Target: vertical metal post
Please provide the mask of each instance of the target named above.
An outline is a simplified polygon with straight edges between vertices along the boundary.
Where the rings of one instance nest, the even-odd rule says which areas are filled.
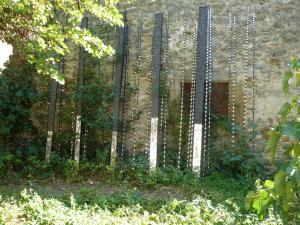
[[[57,93],[57,88],[58,84],[57,81],[51,78],[50,89],[50,99],[48,116],[47,133],[46,149],[45,156],[45,160],[48,164],[50,161],[51,150],[52,146],[53,138],[54,124],[56,107]]]
[[[63,126],[63,119],[62,121],[64,105],[65,87],[64,85],[60,85],[59,88],[59,93],[58,91],[59,96],[59,100],[58,119],[58,137],[59,137],[57,149],[58,152],[61,153],[61,147],[62,141],[60,135],[61,137]],[[65,61],[65,59],[62,59],[60,63],[60,70],[64,75],[65,71],[64,67]]]
[[[153,43],[153,57],[152,80],[152,102],[150,132],[150,158],[149,156],[150,164],[150,170],[156,169],[157,161],[158,138],[158,129],[159,107],[159,85],[161,69],[161,64],[162,42],[162,35],[163,17],[163,13],[157,13],[155,16],[154,34]]]
[[[127,34],[126,19],[126,12],[123,13],[124,27],[120,27],[119,30],[118,43],[116,51],[116,66],[115,75],[114,94],[113,115],[112,137],[110,165],[113,167],[115,166],[117,157],[117,151],[118,135],[119,119],[120,103],[121,95],[122,77],[124,70],[125,57],[126,49],[126,43],[128,32]]]
[[[85,51],[83,47],[80,48],[79,59],[78,78],[78,99],[76,109],[76,114],[75,133],[75,143],[74,160],[78,162],[79,162],[80,157],[80,153],[81,133],[81,128],[82,118],[81,120],[82,114],[82,107],[83,87],[84,82],[85,64]],[[82,23],[81,27],[83,28],[87,28],[88,26],[88,18],[84,17],[82,21]]]
[[[256,100],[256,57],[256,28],[255,26],[256,22],[256,18],[254,10],[254,8],[252,8],[252,25],[251,30],[252,48],[252,150],[254,153],[255,149],[256,130],[255,125],[255,118]]]
[[[201,157],[203,149],[203,130],[204,126],[203,122],[204,108],[204,102],[205,80],[206,73],[207,55],[207,23],[208,13],[209,7],[200,7],[199,12],[198,28],[197,43],[197,53],[196,62],[197,64],[196,69],[195,92],[195,99],[194,106],[195,104],[194,118],[194,122],[193,145],[193,152],[192,165],[193,171],[199,174],[201,167]]]

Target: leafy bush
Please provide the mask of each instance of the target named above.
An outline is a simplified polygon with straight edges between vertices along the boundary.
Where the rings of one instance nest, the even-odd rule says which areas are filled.
[[[219,142],[220,135],[217,131],[222,130],[223,136],[229,135],[228,126],[228,119],[214,117],[213,119],[214,129],[212,133],[213,139],[216,141],[213,144],[213,156],[214,164],[215,168],[219,171],[228,173],[231,176],[261,177],[265,176],[265,164],[262,149],[263,148],[256,144],[256,148],[254,152],[251,146],[253,138],[253,132],[245,130],[238,125],[237,125],[231,129],[234,129],[236,134],[236,139],[235,144],[232,148],[228,142],[224,143],[222,147],[220,147],[220,140]]]
[[[49,178],[52,174],[52,167],[41,159],[33,155],[29,156],[25,158],[20,156],[21,152],[17,152],[17,154],[12,154],[5,151],[0,157],[0,177],[3,182],[9,181],[13,179],[17,181],[22,178],[27,179],[44,179]]]
[[[80,191],[79,195],[71,195],[68,199],[68,203],[58,198],[50,197],[46,198],[34,192],[24,189],[18,199],[14,198],[0,200],[0,222],[6,224],[175,224],[194,224],[205,225],[209,224],[216,225],[226,224],[230,225],[249,224],[276,225],[283,223],[274,216],[260,223],[255,215],[246,215],[241,212],[239,207],[229,200],[226,201],[233,207],[230,208],[222,203],[214,204],[209,200],[200,196],[195,196],[190,200],[179,200],[175,199],[166,201],[160,201],[154,200],[150,197],[146,198],[136,195],[128,193],[113,195],[109,197],[105,197],[95,193],[87,189]],[[149,207],[151,202],[157,205],[153,208]]]
[[[24,63],[19,55],[12,55],[6,69],[0,72],[0,172],[0,177],[7,180],[11,178],[21,178],[44,179],[56,175],[65,177],[67,173],[72,174],[70,162],[65,161],[70,158],[70,144],[74,138],[74,133],[71,128],[72,112],[71,102],[77,100],[76,88],[70,84],[66,90],[67,94],[62,97],[59,94],[57,101],[64,106],[62,111],[57,118],[61,124],[62,132],[59,133],[56,127],[53,143],[52,160],[51,165],[47,165],[43,160],[45,148],[46,135],[45,124],[47,112],[47,106],[41,110],[40,103],[46,106],[49,96],[48,83],[48,79],[41,80],[36,74],[34,66]],[[103,72],[96,66],[88,71],[84,88],[84,97],[85,106],[83,112],[83,129],[88,131],[87,139],[83,134],[82,144],[88,146],[82,157],[80,168],[80,173],[89,174],[98,172],[109,159],[109,138],[111,134],[111,116],[112,86],[105,76]],[[95,59],[89,59],[89,64],[95,63]],[[74,180],[76,176],[74,175],[69,180]],[[59,151],[56,149],[60,145]],[[39,89],[36,89],[36,83]]]
[[[34,70],[32,66],[21,62],[18,55],[14,55],[10,57],[13,62],[7,64],[7,68],[0,72],[0,148],[9,152],[15,151],[17,147],[25,147],[30,145],[33,136],[35,132],[30,116],[32,104],[36,101],[38,96],[35,87],[32,74],[34,74]],[[17,63],[23,64],[22,66],[16,66]]]
[[[79,163],[77,161],[73,160],[66,160],[64,164],[63,171],[63,176],[69,181],[73,181],[77,180],[78,181],[82,180],[82,176],[79,176]]]
[[[34,155],[30,155],[24,158],[20,156],[21,152],[17,154],[13,154],[5,152],[0,155],[0,177],[3,182],[12,182],[10,181],[18,182],[26,180],[46,180],[56,178],[62,178],[69,182],[73,183],[80,182],[84,180],[91,179],[96,176],[99,176],[99,174],[104,172],[104,164],[97,162],[85,161],[81,161],[79,165],[75,160],[68,160],[56,154],[53,154],[51,163],[49,164],[44,161],[43,157],[38,157]]]
[[[257,188],[257,192],[249,192],[246,200],[247,208],[251,208],[258,214],[260,218],[264,218],[267,214],[271,206],[279,210],[286,224],[300,224],[300,139],[300,124],[299,120],[300,112],[300,94],[293,96],[291,101],[284,103],[279,112],[280,118],[278,125],[269,131],[269,138],[267,147],[271,161],[274,161],[276,154],[280,150],[279,145],[281,137],[289,137],[290,141],[291,142],[284,147],[284,154],[286,159],[277,172],[273,180],[267,180],[262,184],[259,180],[256,182]],[[285,94],[289,93],[290,84],[293,79],[295,79],[296,87],[300,88],[300,59],[293,58],[289,64],[290,69],[283,75],[283,90]]]
[[[77,161],[73,160],[66,160],[66,162],[63,158],[63,163],[62,174],[58,173],[58,175],[62,175],[68,182],[72,182],[72,183],[76,182],[80,182],[84,180],[86,180],[93,177],[94,176],[103,172],[103,165],[96,163],[85,161],[80,162],[80,165]]]

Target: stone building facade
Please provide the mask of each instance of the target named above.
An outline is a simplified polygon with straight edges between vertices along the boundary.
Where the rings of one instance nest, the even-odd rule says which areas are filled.
[[[129,50],[128,80],[130,84],[134,84],[136,51],[136,37],[139,20],[142,22],[141,71],[139,81],[138,109],[141,113],[133,126],[137,132],[137,149],[143,149],[147,141],[148,128],[149,96],[151,69],[152,41],[154,25],[153,21],[155,13],[163,12],[165,20],[169,21],[168,55],[169,59],[168,82],[168,89],[170,96],[170,101],[176,105],[175,113],[179,114],[178,104],[180,100],[181,80],[183,67],[186,71],[186,83],[190,83],[193,69],[193,54],[194,44],[193,39],[194,31],[198,16],[199,7],[209,5],[212,9],[212,40],[213,62],[213,80],[216,89],[221,88],[216,84],[228,82],[228,45],[229,33],[228,24],[230,11],[237,15],[237,52],[236,56],[238,81],[237,88],[238,119],[242,122],[243,112],[243,88],[245,53],[246,11],[248,4],[255,13],[255,82],[256,86],[255,101],[255,123],[262,137],[267,138],[266,132],[276,121],[278,117],[277,113],[283,102],[287,101],[288,97],[284,96],[281,90],[281,77],[291,56],[299,56],[300,31],[299,27],[300,15],[300,0],[256,0],[250,1],[232,0],[138,0],[130,5],[120,5],[121,11],[127,10],[128,14],[129,34]],[[65,57],[66,95],[69,87],[73,87],[76,82],[78,66],[78,51],[74,47],[72,52]],[[252,98],[251,92],[253,80],[249,78],[248,83],[246,113],[247,119],[251,120],[252,116],[251,108]],[[104,59],[103,63],[108,65],[103,67],[108,77],[113,77],[113,59]],[[131,120],[132,109],[136,104],[131,98],[125,107],[127,121]],[[46,127],[47,111],[42,116],[40,111],[36,121],[40,121],[39,127]],[[124,138],[129,147],[134,135],[131,131]],[[115,37],[105,39],[109,44],[116,45]],[[252,68],[249,68],[249,76],[253,73]],[[172,125],[168,129],[172,134]],[[249,56],[251,65],[253,57]],[[44,107],[39,104],[36,108]],[[252,43],[248,46],[252,49]]]
[[[255,79],[256,90],[255,95],[255,123],[262,137],[267,138],[266,133],[269,127],[273,125],[278,118],[278,111],[283,103],[289,99],[281,92],[281,78],[289,60],[293,56],[299,56],[300,31],[299,27],[300,15],[300,0],[257,0],[249,1],[233,0],[223,1],[210,0],[206,1],[184,0],[145,0],[139,0],[133,5],[123,6],[128,12],[129,22],[132,28],[132,42],[134,42],[134,35],[138,20],[141,16],[143,23],[142,62],[151,62],[152,35],[153,29],[153,17],[156,12],[163,12],[169,21],[169,71],[168,78],[170,95],[179,101],[180,95],[180,79],[184,65],[186,69],[187,83],[192,75],[193,34],[194,26],[198,16],[198,7],[207,5],[211,6],[213,18],[212,24],[213,68],[213,82],[228,82],[228,40],[229,36],[228,25],[228,16],[230,12],[237,14],[237,70],[238,78],[237,101],[240,105],[238,109],[243,110],[243,94],[242,85],[244,73],[246,18],[246,9],[249,4],[255,13]],[[147,108],[146,93],[149,83],[146,78],[150,76],[151,69],[149,63],[143,63],[143,75],[141,82],[139,101],[142,108]],[[252,79],[248,78],[249,86],[247,99],[246,114],[249,120],[252,116],[252,97],[251,93]],[[146,134],[145,122],[137,122],[141,134]],[[141,115],[141,121],[145,121],[147,115]],[[186,35],[186,47],[184,50],[184,35]],[[250,77],[253,71],[249,68]],[[185,20],[188,25],[185,29]],[[239,118],[244,113],[240,112]],[[250,42],[250,48],[254,47]],[[132,49],[132,55],[136,54]]]

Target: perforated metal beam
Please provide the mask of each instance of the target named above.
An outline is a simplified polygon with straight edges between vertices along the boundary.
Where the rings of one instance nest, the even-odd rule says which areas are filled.
[[[117,148],[118,138],[119,116],[120,106],[121,96],[121,92],[122,80],[125,64],[126,42],[128,38],[128,28],[126,24],[127,17],[127,13],[126,10],[123,14],[123,18],[125,26],[119,28],[118,42],[116,52],[116,66],[115,75],[114,94],[113,115],[112,137],[111,148],[111,153],[110,164],[113,168],[115,166],[117,157]]]
[[[158,129],[159,107],[159,85],[161,69],[161,64],[162,42],[162,36],[163,18],[163,14],[158,12],[155,16],[155,21],[153,39],[153,57],[152,80],[152,106],[151,113],[150,144],[149,161],[151,170],[155,169],[157,165],[158,135]]]
[[[208,22],[207,20],[209,7],[200,7],[199,12],[198,26],[197,43],[197,61],[195,85],[195,110],[194,119],[193,150],[193,154],[192,165],[193,171],[199,174],[201,167],[201,159],[203,148],[203,141],[204,123],[203,119],[204,111],[204,103],[205,85],[205,81],[207,58],[207,26]]]
[[[80,149],[81,137],[82,111],[82,107],[83,87],[84,83],[85,63],[85,51],[83,47],[80,48],[79,59],[78,78],[78,99],[76,107],[76,121],[75,126],[76,124],[75,133],[75,140],[74,159],[75,161],[79,162],[80,156]],[[81,27],[83,28],[87,28],[88,26],[88,18],[84,17],[82,21],[82,23]]]
[[[50,158],[52,145],[53,140],[54,124],[56,107],[57,95],[57,88],[58,84],[57,81],[51,78],[50,89],[50,99],[48,116],[47,129],[46,151],[45,154],[45,161],[49,163],[50,162]]]

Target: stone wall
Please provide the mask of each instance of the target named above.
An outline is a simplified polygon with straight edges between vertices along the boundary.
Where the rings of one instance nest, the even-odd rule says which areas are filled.
[[[141,85],[140,89],[139,106],[142,109],[149,107],[146,100],[148,95],[146,91],[149,87],[149,82],[146,78],[150,76],[151,66],[151,54],[153,23],[154,14],[158,12],[164,12],[165,17],[169,18],[170,35],[169,46],[170,50],[169,54],[170,66],[169,74],[170,94],[175,99],[179,99],[180,89],[180,80],[184,63],[184,57],[186,57],[186,66],[188,80],[192,75],[193,32],[198,13],[199,6],[209,5],[212,7],[213,19],[212,31],[213,39],[213,81],[228,81],[228,14],[231,11],[237,14],[237,64],[239,85],[241,89],[244,70],[245,34],[246,24],[245,19],[247,2],[240,0],[232,0],[222,1],[212,0],[208,1],[190,0],[159,0],[161,1],[138,0],[135,5],[123,6],[123,9],[127,9],[129,13],[129,22],[131,29],[131,42],[134,47],[135,43],[134,37],[138,19],[141,16],[143,23],[143,41],[142,46],[143,76],[140,83]],[[300,31],[299,27],[300,15],[299,11],[300,7],[300,0],[253,0],[252,5],[255,11],[256,21],[256,61],[255,65],[256,79],[256,89],[255,102],[256,100],[255,121],[259,130],[266,139],[265,130],[277,120],[277,113],[282,103],[289,99],[283,95],[281,89],[281,78],[287,63],[291,56],[299,55],[299,43]],[[146,113],[143,113],[136,126],[139,131],[141,141],[145,140],[146,128]],[[252,98],[248,95],[247,102],[247,118],[251,120],[251,106]],[[183,47],[184,31],[187,35],[187,47],[185,51]],[[134,61],[135,50],[131,46],[131,60]],[[249,78],[249,88],[248,93],[250,93],[252,88],[252,80]],[[238,97],[238,102],[243,103],[241,93]],[[187,21],[187,28],[185,32],[184,24],[185,18]],[[129,72],[129,81],[133,77],[132,72]],[[248,75],[252,74],[251,67]],[[128,140],[133,136],[130,133]]]
[[[230,11],[236,13],[238,18],[237,44],[238,48],[237,55],[238,79],[239,93],[238,98],[239,108],[242,109],[242,82],[244,70],[245,32],[246,25],[245,20],[247,1],[239,0],[156,0],[138,0],[133,4],[120,6],[121,10],[127,9],[130,28],[130,55],[128,76],[129,82],[133,85],[135,59],[136,55],[136,32],[139,19],[143,22],[142,49],[142,71],[140,79],[138,108],[141,112],[139,119],[133,123],[137,131],[138,148],[142,149],[145,145],[147,136],[147,113],[150,108],[148,91],[150,87],[152,40],[154,13],[164,12],[164,17],[169,19],[169,71],[168,76],[170,96],[173,102],[179,102],[181,76],[184,65],[186,69],[187,83],[191,79],[193,59],[193,34],[200,6],[208,5],[212,6],[213,22],[212,26],[213,44],[213,78],[214,82],[228,81],[228,15]],[[299,43],[300,31],[299,27],[300,15],[300,0],[252,0],[252,5],[255,11],[256,19],[256,61],[255,65],[256,71],[256,101],[255,122],[265,139],[267,128],[277,120],[277,113],[282,103],[289,99],[282,94],[281,87],[281,77],[291,56],[299,55]],[[78,50],[75,50],[66,56],[65,70],[66,74],[66,86],[76,83]],[[113,76],[112,59],[106,59],[101,63],[110,62],[105,68],[106,76]],[[126,119],[130,120],[134,102],[130,100],[126,106]],[[247,100],[247,117],[251,120],[251,95]],[[134,138],[131,131],[126,137],[127,144]],[[111,44],[115,45],[115,38],[113,34],[109,40]],[[248,91],[250,94],[252,82],[250,78]],[[184,33],[186,37],[186,49],[184,49]],[[186,19],[188,28],[183,27]],[[253,73],[250,68],[249,74]],[[46,122],[43,118],[44,123],[42,130]],[[178,103],[177,110],[179,115]],[[238,116],[241,118],[242,113]]]

